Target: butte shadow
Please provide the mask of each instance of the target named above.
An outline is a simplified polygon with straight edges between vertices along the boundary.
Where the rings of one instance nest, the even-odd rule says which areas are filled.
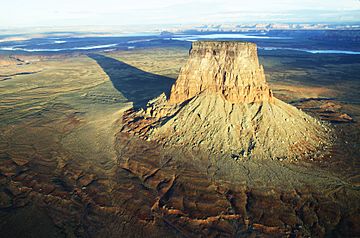
[[[165,95],[169,95],[171,87],[175,80],[172,78],[147,72],[139,69],[135,67],[118,60],[103,55],[97,54],[88,54],[87,56],[95,60],[98,64],[109,77],[115,89],[122,93],[125,98],[133,103],[134,109],[138,109],[146,107],[148,101],[158,96],[165,91]]]

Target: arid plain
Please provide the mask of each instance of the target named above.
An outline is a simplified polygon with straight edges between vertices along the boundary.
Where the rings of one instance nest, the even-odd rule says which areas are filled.
[[[331,236],[338,237],[359,236],[360,185],[359,168],[360,127],[358,121],[360,117],[360,64],[358,55],[326,55],[287,51],[282,52],[260,51],[260,61],[264,66],[267,80],[276,97],[329,124],[334,132],[333,138],[334,144],[326,153],[308,160],[291,161],[273,160],[238,160],[208,156],[200,151],[184,151],[141,140],[120,131],[122,114],[133,105],[144,107],[147,101],[169,90],[188,57],[188,48],[182,47],[153,48],[149,48],[84,54],[27,55],[1,56],[0,65],[0,227],[5,237],[21,237],[25,234],[34,237],[231,237],[239,236],[252,237],[316,237]]]

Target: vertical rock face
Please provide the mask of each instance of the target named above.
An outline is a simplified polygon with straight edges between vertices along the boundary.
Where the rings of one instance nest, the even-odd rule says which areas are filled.
[[[272,101],[272,93],[265,80],[265,76],[263,68],[259,63],[257,55],[257,49],[256,45],[252,43],[242,42],[203,41],[198,41],[193,43],[187,64],[182,68],[179,76],[171,91],[169,102],[173,104],[180,103],[193,97],[203,92],[210,93],[217,93],[221,94],[229,101],[235,103],[245,102],[246,103]]]
[[[176,146],[180,149],[192,149],[204,151],[215,154],[235,155],[235,158],[295,159],[309,156],[314,152],[318,152],[329,145],[329,128],[320,122],[294,107],[279,100],[274,97],[266,82],[263,68],[258,61],[256,45],[251,43],[233,42],[204,41],[193,43],[188,62],[183,68],[175,84],[173,85],[169,99],[164,95],[148,103],[148,110],[137,112],[131,111],[125,114],[123,119],[124,125],[122,131],[129,132],[148,140],[152,140],[170,146]]]

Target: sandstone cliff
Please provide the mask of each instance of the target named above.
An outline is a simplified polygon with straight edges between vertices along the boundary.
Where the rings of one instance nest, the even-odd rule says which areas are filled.
[[[138,112],[128,111],[123,117],[124,125],[122,130],[139,136],[145,139],[156,141],[165,145],[177,146],[181,149],[192,149],[204,151],[214,154],[219,154],[231,155],[237,159],[248,158],[293,159],[310,156],[313,152],[317,152],[329,145],[329,127],[294,107],[274,98],[266,82],[263,68],[258,61],[256,45],[251,43],[233,42],[203,41],[205,42],[194,42],[191,50],[189,59],[172,88],[169,100],[164,94],[149,103],[147,110]]]
[[[169,103],[180,103],[195,96],[202,92],[207,91],[207,93],[220,93],[229,101],[235,103],[246,102],[244,103],[272,101],[272,93],[266,82],[263,68],[258,61],[256,45],[252,43],[240,42],[199,41],[193,43],[188,62],[181,70],[180,74],[176,82],[172,88]]]

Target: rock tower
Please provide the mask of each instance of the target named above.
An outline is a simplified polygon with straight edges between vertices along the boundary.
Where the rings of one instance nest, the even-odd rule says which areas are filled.
[[[169,146],[177,146],[181,149],[192,149],[217,154],[233,155],[237,158],[286,159],[296,159],[309,156],[329,145],[329,127],[291,105],[285,103],[274,97],[266,81],[263,67],[259,64],[256,44],[244,42],[208,41],[193,42],[187,64],[181,69],[180,74],[171,90],[170,97],[166,98],[165,94],[149,102],[147,110],[139,111],[130,110],[124,114],[122,131],[137,135],[147,140],[151,140]]]
[[[172,88],[169,103],[180,103],[197,95],[205,91],[209,93],[218,93],[224,96],[227,101],[235,103],[240,103],[267,102],[272,101],[272,93],[266,82],[263,67],[259,64],[256,45],[252,43],[242,42],[199,41],[193,43],[188,62],[181,70],[180,74],[176,82]]]

